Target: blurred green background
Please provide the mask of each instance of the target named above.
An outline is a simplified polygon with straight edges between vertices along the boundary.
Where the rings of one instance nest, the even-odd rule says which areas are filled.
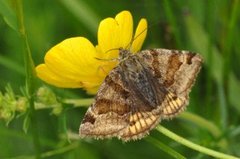
[[[190,103],[187,110],[191,114],[185,113],[170,121],[162,121],[162,125],[174,132],[200,145],[228,154],[240,156],[240,77],[240,4],[239,0],[148,0],[117,0],[113,1],[107,0],[65,0],[39,1],[23,0],[23,6],[25,25],[33,60],[36,65],[42,63],[46,51],[56,44],[69,37],[82,36],[86,37],[95,44],[97,43],[97,28],[100,21],[107,17],[113,17],[122,10],[128,10],[132,13],[135,24],[144,16],[149,22],[149,30],[143,49],[154,48],[161,48],[190,50],[201,54],[204,58],[204,65],[190,95]],[[146,137],[142,140],[124,143],[116,139],[106,140],[81,140],[77,138],[79,126],[87,107],[77,107],[70,104],[62,104],[61,109],[55,111],[60,113],[53,113],[51,108],[38,109],[35,114],[40,144],[39,150],[47,158],[60,159],[85,158],[89,159],[136,158],[140,159],[151,158],[174,158],[163,151]],[[0,114],[3,114],[6,108],[1,104],[6,85],[10,84],[15,95],[23,96],[22,90],[25,85],[25,78],[22,42],[16,27],[17,23],[14,9],[15,5],[15,0],[0,0],[0,79]],[[15,118],[9,123],[0,115],[0,158],[35,158],[35,150],[32,138],[33,129],[29,128],[27,134],[22,130],[28,111],[22,113],[12,110],[10,116]],[[172,148],[187,158],[200,159],[207,159],[211,157],[183,146],[153,129],[150,136]],[[48,86],[58,96],[57,100],[65,99],[90,97],[81,90],[61,89]],[[196,117],[200,117],[212,124],[210,128],[198,121]],[[35,83],[37,88],[45,84],[37,79]]]

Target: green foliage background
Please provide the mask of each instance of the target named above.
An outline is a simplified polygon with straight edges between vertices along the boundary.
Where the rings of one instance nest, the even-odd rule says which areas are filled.
[[[24,23],[34,63],[38,64],[43,62],[46,51],[59,42],[69,37],[82,36],[86,37],[95,44],[97,43],[97,28],[100,21],[107,17],[113,17],[122,10],[128,10],[133,14],[135,25],[141,17],[145,17],[150,25],[148,36],[142,49],[153,48],[164,48],[189,50],[200,53],[204,58],[204,65],[193,89],[190,96],[190,102],[187,112],[170,121],[162,121],[162,125],[177,134],[200,145],[231,155],[240,156],[240,104],[239,100],[240,90],[240,37],[240,4],[239,0],[152,0],[117,0],[113,1],[107,0],[96,1],[92,0],[61,0],[37,1],[23,0]],[[29,113],[16,113],[14,119],[7,125],[5,120],[0,117],[0,158],[34,158],[38,152],[45,158],[67,158],[86,158],[90,159],[109,158],[136,158],[140,159],[149,158],[173,158],[173,154],[164,152],[160,143],[154,141],[159,141],[178,152],[187,158],[206,159],[211,157],[188,148],[168,138],[154,129],[150,136],[138,141],[123,143],[117,139],[105,140],[80,140],[77,135],[80,123],[87,107],[80,107],[69,104],[63,103],[62,111],[56,115],[52,113],[52,107],[37,109],[34,114],[35,119],[25,134],[23,130],[24,124]],[[15,10],[16,6],[16,0],[0,0],[0,47],[0,90],[4,95],[6,85],[10,84],[14,93],[22,96],[21,89],[25,84],[24,58],[22,40],[19,35]],[[76,98],[81,99],[90,97],[81,90],[60,89],[49,86],[55,93],[59,100]],[[34,78],[36,88],[41,87],[44,83]],[[36,140],[40,141],[40,146],[36,146]],[[210,126],[201,122],[205,119]],[[4,109],[0,107],[0,112]]]

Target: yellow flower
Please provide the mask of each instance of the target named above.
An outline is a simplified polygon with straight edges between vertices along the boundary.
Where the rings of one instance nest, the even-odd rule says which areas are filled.
[[[141,19],[137,27],[134,37],[133,36],[133,21],[131,13],[128,11],[122,11],[113,18],[107,18],[101,21],[98,30],[98,45],[94,46],[89,40],[83,37],[75,37],[67,39],[61,42],[50,49],[46,54],[44,60],[45,63],[41,64],[36,67],[37,76],[44,81],[50,84],[58,87],[67,88],[84,88],[89,93],[96,93],[96,92],[104,79],[113,68],[117,66],[117,61],[111,60],[118,57],[119,48],[130,49],[131,52],[134,53],[138,52],[141,48],[146,36],[147,32],[147,22],[145,19]]]

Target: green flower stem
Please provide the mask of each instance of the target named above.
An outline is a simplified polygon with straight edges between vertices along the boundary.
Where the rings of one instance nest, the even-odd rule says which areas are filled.
[[[94,99],[92,98],[87,98],[83,99],[63,99],[61,102],[65,104],[73,105],[75,107],[89,107],[92,103]],[[59,107],[59,105],[58,104],[48,105],[42,103],[36,102],[34,102],[34,106],[36,110],[45,109],[51,109]]]
[[[174,140],[179,143],[188,147],[192,149],[200,152],[211,156],[213,157],[225,159],[240,159],[234,156],[228,155],[227,155],[223,153],[215,151],[210,149],[196,144],[176,134],[172,132],[164,127],[160,125],[156,127],[156,129],[163,134]]]
[[[77,107],[90,106],[94,99],[92,98],[86,98],[84,99],[64,99],[62,102],[66,104],[71,104],[75,106],[73,107]]]
[[[183,112],[182,114],[181,112],[180,118],[187,120],[202,128],[206,129],[208,131],[217,139],[221,137],[222,133],[221,131],[216,125],[209,121],[195,114],[188,112]],[[227,149],[227,144],[228,146],[227,140],[224,138],[222,138],[219,142],[219,144],[218,144],[221,148],[226,149]]]
[[[34,106],[34,100],[33,95],[34,89],[33,85],[35,74],[34,64],[31,55],[31,53],[24,25],[24,20],[23,11],[22,0],[15,0],[15,5],[16,9],[17,21],[18,19],[19,32],[21,39],[23,43],[23,47],[24,49],[23,53],[25,68],[26,80],[26,84],[27,96],[29,103],[29,108],[28,113],[30,121],[32,133],[33,135],[33,140],[36,153],[36,157],[37,159],[40,158],[40,145],[38,131],[37,127],[37,123]]]

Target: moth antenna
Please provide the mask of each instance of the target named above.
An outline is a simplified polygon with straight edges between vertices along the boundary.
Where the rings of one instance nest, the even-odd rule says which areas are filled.
[[[120,60],[119,57],[115,58],[106,59],[95,57],[95,59],[103,61],[119,61]],[[118,50],[118,51],[122,48],[113,48],[108,50],[104,53],[107,53],[114,50]]]
[[[149,27],[147,27],[139,33],[136,37],[133,37],[129,44],[125,47],[128,49],[128,47],[130,51],[131,49],[131,47],[134,41],[135,40],[146,31],[147,31],[147,28]]]
[[[114,50],[120,50],[121,48],[122,47],[118,48],[113,48],[106,51],[105,53],[107,53]]]
[[[135,37],[133,37],[129,44],[126,46],[126,50],[127,49],[131,50],[132,43],[135,42],[133,41],[140,37],[140,35],[142,35],[146,30],[147,32],[147,29],[151,28],[157,24],[159,24],[159,22],[149,25],[144,29]]]
[[[95,57],[96,60],[105,61],[109,62],[110,61],[119,61],[119,58],[114,58],[106,59]]]
[[[132,42],[133,41],[139,37],[140,35],[146,31],[147,31],[147,28],[149,27],[147,27],[142,31],[134,38],[133,38]]]

